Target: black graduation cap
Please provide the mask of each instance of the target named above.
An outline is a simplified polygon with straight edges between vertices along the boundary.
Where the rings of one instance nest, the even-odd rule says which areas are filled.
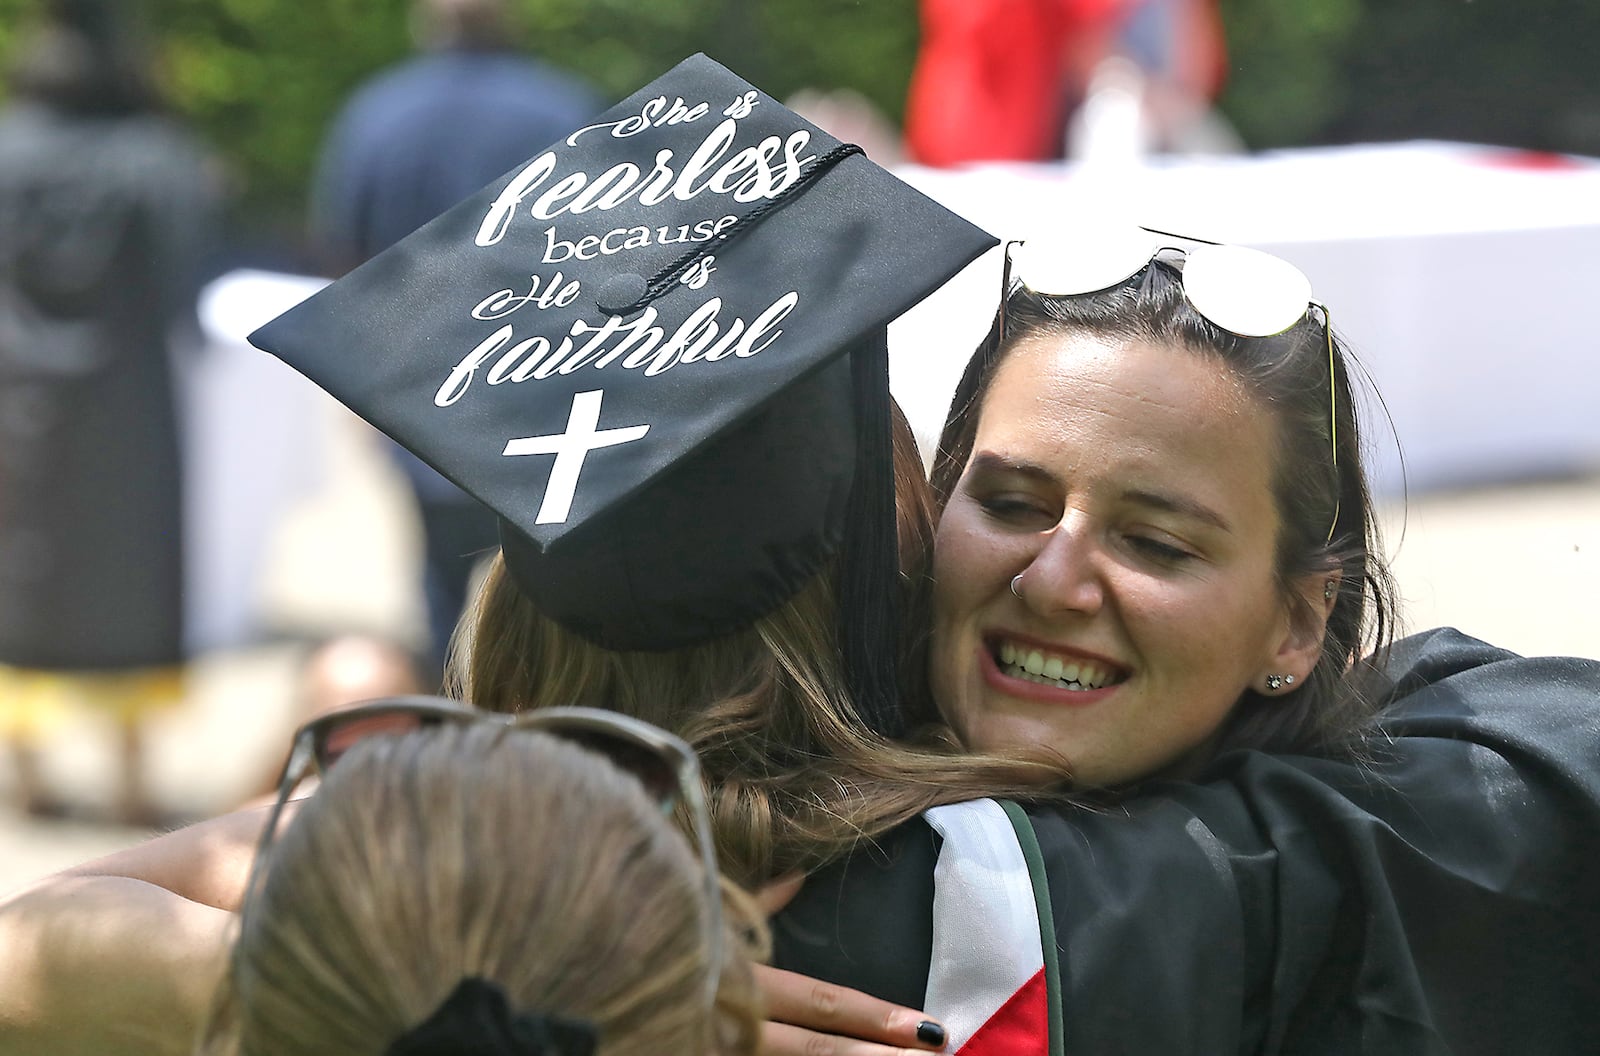
[[[793,595],[836,551],[842,555],[841,638],[856,703],[881,731],[894,729],[894,513],[889,451],[886,325],[997,242],[703,55],[697,55],[252,335],[250,341],[286,361],[497,513],[508,570],[545,614],[605,648],[656,651],[694,644],[746,626]]]

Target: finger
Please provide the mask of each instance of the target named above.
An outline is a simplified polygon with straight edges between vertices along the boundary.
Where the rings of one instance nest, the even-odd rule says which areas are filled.
[[[878,999],[862,992],[816,980],[800,974],[766,966],[757,966],[757,979],[766,998],[768,1019],[823,1035],[835,1035],[925,1052],[942,1050],[945,1040],[944,1028],[919,1011]]]
[[[931,1050],[927,1048],[906,1048],[837,1035],[825,1034],[786,1024],[769,1021],[763,1025],[760,1052],[763,1056],[926,1056]]]

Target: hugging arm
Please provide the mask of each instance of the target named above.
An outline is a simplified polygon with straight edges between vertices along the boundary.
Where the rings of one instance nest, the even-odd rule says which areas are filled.
[[[837,1056],[895,1056],[942,1051],[943,1032],[922,1013],[874,997],[865,993],[773,967],[757,966],[757,976],[766,1004],[768,1020],[763,1030],[761,1052],[766,1056],[811,1056],[822,1051]]]
[[[1583,1051],[1600,1027],[1600,979],[1588,966],[1600,941],[1600,902],[1592,895],[1592,863],[1600,859],[1600,662],[1514,656],[1449,631],[1436,631],[1397,643],[1389,672],[1397,685],[1367,759],[1359,763],[1241,751],[1222,756],[1199,781],[1164,784],[1109,811],[1030,809],[1054,921],[1060,1020],[1066,1052],[1343,1052],[1474,1053]],[[908,910],[875,899],[879,916],[927,912],[926,900]]]
[[[189,1053],[219,976],[231,934],[231,921],[242,896],[253,852],[268,811],[259,809],[227,815],[191,826],[47,878],[0,901],[0,1056],[122,1052]]]
[[[71,1056],[120,1052],[185,1055],[191,1050],[223,964],[233,914],[197,903],[142,881],[120,876],[62,876],[41,882],[0,902],[0,1054]]]
[[[60,877],[114,876],[138,879],[199,904],[227,911],[238,910],[262,829],[271,811],[267,806],[242,810],[203,821],[64,871]],[[287,823],[293,815],[294,803],[286,804],[280,824]]]
[[[1584,864],[1600,860],[1600,663],[1577,659],[1521,658],[1444,629],[1397,642],[1388,670],[1396,686],[1363,763],[1240,751],[1219,758],[1201,782],[1168,785],[1130,803],[1124,815],[1033,815],[1057,902],[1067,1051],[1270,1052],[1580,1052],[1600,1026],[1600,979],[1584,968],[1600,938],[1600,914]]]

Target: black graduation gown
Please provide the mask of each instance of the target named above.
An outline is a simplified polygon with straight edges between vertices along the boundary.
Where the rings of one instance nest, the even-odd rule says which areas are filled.
[[[1067,1053],[1579,1053],[1600,1046],[1600,892],[1600,661],[1517,657],[1447,629],[1399,642],[1390,669],[1395,685],[1367,764],[1241,751],[1223,756],[1199,782],[1163,784],[1112,811],[1028,808],[1044,861],[1059,962],[1063,1051]],[[918,1007],[927,984],[936,837],[918,821],[890,834],[879,847],[818,873],[775,924],[775,963]]]

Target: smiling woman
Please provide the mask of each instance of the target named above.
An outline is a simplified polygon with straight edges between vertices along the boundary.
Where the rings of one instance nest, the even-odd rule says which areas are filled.
[[[1302,679],[1317,661],[1323,615],[1321,575],[1294,585],[1305,605],[1284,605],[1273,560],[1278,523],[1271,487],[1275,430],[1269,414],[1240,384],[1201,357],[1138,340],[1120,344],[1070,335],[1059,339],[1029,337],[1005,360],[988,392],[969,464],[946,508],[936,550],[935,692],[969,746],[1045,743],[1061,747],[1081,785],[1111,785],[1170,768],[1204,748],[1243,692],[1277,671]]]
[[[1381,555],[1360,457],[1359,428],[1339,345],[1323,308],[1308,303],[1309,284],[1283,261],[1141,231],[1131,239],[1133,275],[1071,296],[1038,292],[1021,267],[991,333],[961,381],[932,475],[944,511],[936,543],[932,679],[940,709],[973,748],[1050,744],[1066,755],[1082,787],[1115,786],[1150,777],[1181,775],[1227,746],[1338,752],[1372,712],[1364,678],[1387,644],[1396,603]],[[1082,279],[1068,276],[1037,248],[1027,260],[1057,283]],[[1295,302],[1265,324],[1251,298]]]
[[[1585,1051],[1600,995],[1586,962],[1600,933],[1586,862],[1600,854],[1600,727],[1593,719],[1600,664],[1519,658],[1443,630],[1389,644],[1395,601],[1373,523],[1343,348],[1298,270],[1266,255],[1136,230],[1122,247],[1075,243],[1054,260],[1033,246],[959,386],[931,475],[941,511],[934,544],[930,659],[933,705],[971,749],[1051,749],[1064,758],[1088,804],[973,802],[938,807],[880,839],[874,852],[816,872],[774,923],[775,964],[788,972],[769,981],[770,1014],[790,1025],[907,1046],[880,1025],[934,1014],[962,1056],[1064,1053],[1472,1053]],[[817,986],[816,978],[910,1007]],[[782,1053],[822,1050],[805,1035]]]

